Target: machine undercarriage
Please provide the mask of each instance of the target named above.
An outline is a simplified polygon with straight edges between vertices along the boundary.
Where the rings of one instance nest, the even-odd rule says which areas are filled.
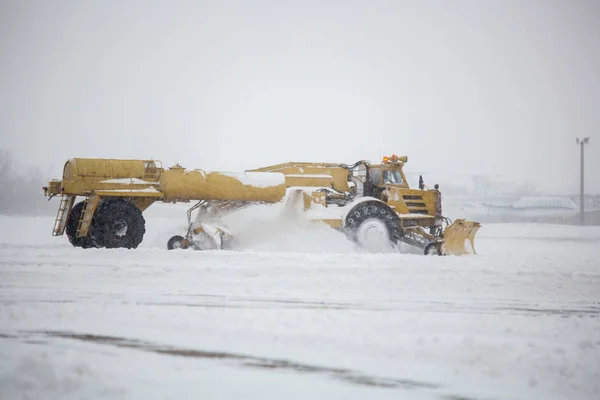
[[[319,210],[318,217],[312,216],[310,212],[296,213],[297,217],[304,215],[310,220],[327,223],[344,234],[363,248],[378,251],[388,246],[392,249],[399,249],[401,242],[427,255],[464,254],[471,253],[475,254],[474,237],[480,224],[457,219],[454,223],[448,218],[440,217],[428,231],[421,224],[422,217],[416,219],[408,218],[404,215],[390,212],[388,206],[374,198],[361,198],[360,202],[354,197],[322,189],[318,193],[333,194],[333,204]],[[168,249],[220,250],[233,248],[236,238],[222,218],[241,210],[256,205],[254,202],[208,201],[201,200],[187,211],[188,230],[183,236],[177,235],[170,238],[167,244]],[[286,202],[283,214],[288,214],[298,210],[298,190]],[[339,226],[331,221],[339,221],[340,214],[346,214],[345,223],[341,222]],[[445,240],[445,235],[453,240]],[[197,215],[193,217],[195,210]]]

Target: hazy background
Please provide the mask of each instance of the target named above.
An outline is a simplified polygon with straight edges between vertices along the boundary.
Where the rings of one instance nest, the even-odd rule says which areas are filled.
[[[508,179],[535,182],[540,190],[553,193],[578,193],[579,151],[574,138],[592,136],[590,145],[586,146],[587,192],[600,193],[600,1],[258,1],[63,1],[3,0],[0,4],[0,147],[10,152],[22,167],[40,168],[44,179],[61,177],[63,163],[70,157],[156,158],[168,166],[178,162],[189,168],[241,170],[287,161],[325,161],[350,163],[360,159],[377,160],[392,153],[409,155],[408,171],[426,172],[445,181],[464,174],[496,174]]]

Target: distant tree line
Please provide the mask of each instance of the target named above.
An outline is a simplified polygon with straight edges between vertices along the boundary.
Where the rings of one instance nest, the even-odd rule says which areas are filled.
[[[55,211],[58,206],[56,202],[49,202],[43,195],[42,187],[46,179],[43,172],[39,168],[27,167],[21,166],[15,158],[12,152],[8,150],[0,149],[0,214],[5,215],[45,215]]]

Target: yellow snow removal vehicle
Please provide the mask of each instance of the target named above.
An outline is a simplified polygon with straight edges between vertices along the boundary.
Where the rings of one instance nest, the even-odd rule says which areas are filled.
[[[385,157],[380,165],[361,160],[353,164],[292,162],[239,172],[221,172],[196,169],[188,170],[179,165],[164,169],[160,161],[76,158],[68,160],[64,167],[62,180],[53,180],[43,189],[46,197],[60,196],[61,200],[53,229],[54,236],[66,234],[72,245],[85,248],[135,248],[142,242],[145,231],[145,219],[141,213],[156,201],[168,203],[196,201],[188,212],[188,230],[183,236],[175,235],[167,242],[167,248],[223,249],[233,236],[219,221],[224,216],[251,205],[283,203],[285,212],[293,212],[313,221],[320,221],[340,231],[359,245],[368,248],[374,243],[398,247],[403,243],[417,248],[425,254],[463,254],[474,253],[474,238],[480,226],[478,222],[458,219],[453,222],[441,214],[441,195],[437,189],[429,189],[421,184],[418,190],[410,188],[402,169],[408,157]],[[84,199],[76,203],[77,196]],[[194,210],[198,214],[192,218]]]

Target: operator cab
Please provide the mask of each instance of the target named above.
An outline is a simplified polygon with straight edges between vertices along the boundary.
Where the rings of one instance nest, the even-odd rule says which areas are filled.
[[[381,194],[387,185],[388,186],[403,188],[408,188],[408,185],[402,169],[405,162],[407,162],[407,157],[398,157],[395,155],[383,158],[382,164],[369,166],[367,174],[367,179],[365,183],[365,196],[370,196],[378,198],[381,198]]]

